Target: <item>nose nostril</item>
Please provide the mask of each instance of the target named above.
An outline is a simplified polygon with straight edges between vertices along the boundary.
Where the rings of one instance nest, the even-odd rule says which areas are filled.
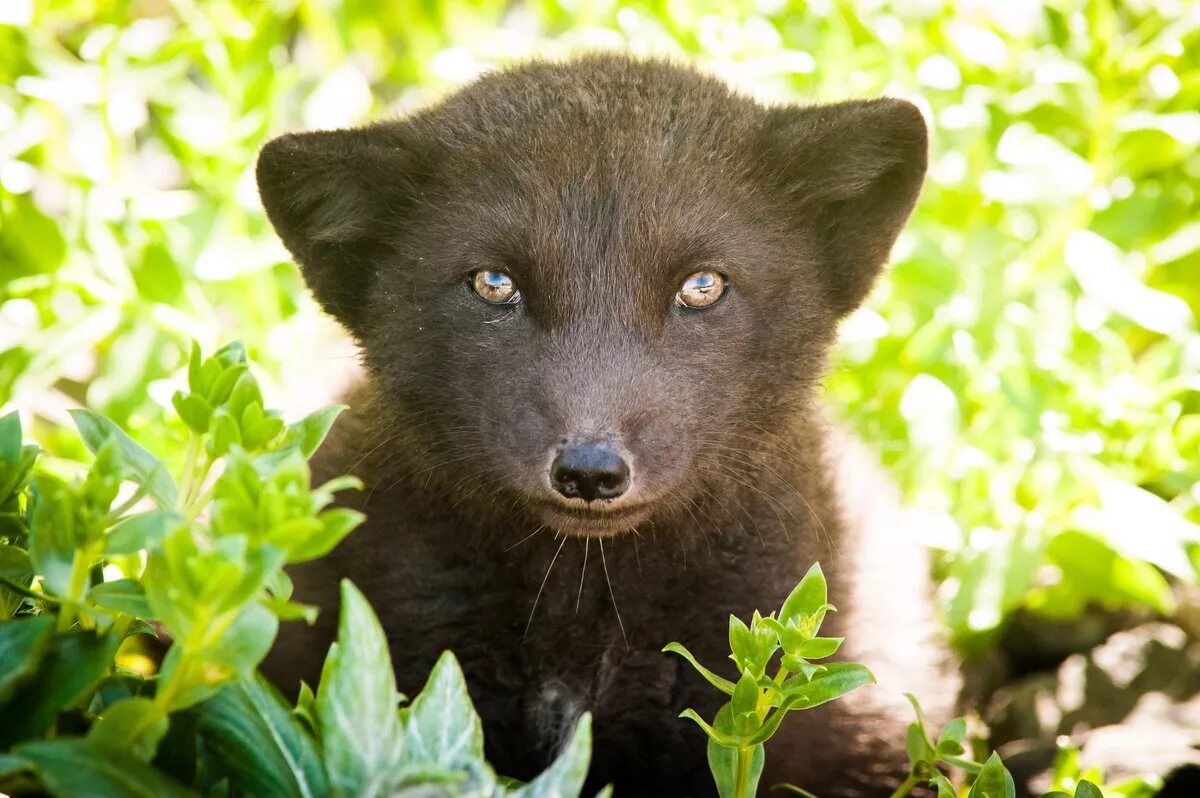
[[[567,498],[581,498],[588,502],[600,499],[613,499],[623,494],[629,489],[630,471],[627,463],[610,443],[602,441],[587,441],[562,448],[554,459],[550,471],[550,481],[556,491]]]

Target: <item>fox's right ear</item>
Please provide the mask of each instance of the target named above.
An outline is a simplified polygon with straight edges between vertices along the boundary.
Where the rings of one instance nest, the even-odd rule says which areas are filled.
[[[400,126],[375,126],[366,128],[286,134],[268,142],[259,155],[256,174],[261,200],[272,225],[301,268],[305,281],[322,307],[345,325],[354,336],[361,337],[367,299],[383,254],[388,250],[387,232],[412,197],[412,157]]]

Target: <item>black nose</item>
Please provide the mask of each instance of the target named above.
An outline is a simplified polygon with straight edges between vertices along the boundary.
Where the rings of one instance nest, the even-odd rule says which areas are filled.
[[[558,453],[550,468],[550,478],[554,489],[567,498],[581,498],[587,502],[618,497],[627,491],[630,481],[630,470],[628,464],[609,443],[601,441],[586,441],[567,446]]]

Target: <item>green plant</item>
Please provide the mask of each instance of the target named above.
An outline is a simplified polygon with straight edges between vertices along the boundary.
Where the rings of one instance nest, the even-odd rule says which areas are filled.
[[[58,475],[64,463],[38,463],[38,447],[24,443],[18,414],[0,417],[0,752],[0,788],[11,792],[39,786],[54,796],[240,795],[359,796],[404,794],[506,796],[579,795],[590,756],[590,719],[584,715],[559,760],[528,786],[497,777],[483,758],[482,730],[457,663],[449,652],[439,661],[422,693],[402,708],[383,630],[360,592],[344,583],[338,640],[331,648],[315,695],[305,687],[294,709],[256,671],[283,620],[313,620],[317,609],[293,602],[284,565],[321,557],[362,521],[359,512],[329,506],[338,490],[358,487],[358,480],[345,476],[313,488],[307,463],[341,410],[331,406],[287,426],[276,412],[267,410],[241,344],[230,344],[206,359],[193,347],[186,387],[172,401],[188,429],[186,455],[178,475],[104,416],[82,410],[73,413],[81,438],[94,456],[89,467]],[[136,670],[140,637],[162,633],[167,651],[156,674]]]
[[[683,656],[712,686],[730,697],[710,724],[690,708],[680,715],[696,722],[708,736],[708,761],[721,798],[745,798],[755,795],[765,760],[764,744],[774,735],[788,712],[811,708],[843,696],[875,679],[865,665],[843,662],[816,664],[811,660],[827,658],[837,651],[843,639],[817,636],[826,613],[834,609],[827,601],[827,584],[819,565],[814,564],[776,613],[764,617],[755,611],[748,626],[731,614],[729,626],[730,655],[740,674],[735,682],[725,678],[702,666],[682,644],[672,642],[663,649]],[[767,674],[774,663],[774,675]]]

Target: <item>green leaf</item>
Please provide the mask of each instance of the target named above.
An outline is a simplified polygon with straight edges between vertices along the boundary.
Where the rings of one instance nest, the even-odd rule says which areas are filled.
[[[732,798],[739,794],[737,784],[740,777],[739,760],[739,749],[722,745],[710,736],[707,745],[707,759],[720,798]],[[765,754],[762,744],[747,750],[750,757],[750,788],[744,795],[754,795],[765,761]],[[734,732],[730,703],[726,703],[717,713],[714,719],[714,728],[724,733]]]
[[[122,462],[132,479],[145,489],[161,508],[172,508],[177,500],[177,490],[164,464],[135,442],[110,420],[89,410],[75,409],[70,411],[86,447],[95,455],[108,439],[116,439]]]
[[[746,736],[755,732],[760,724],[757,715],[757,708],[760,691],[757,680],[748,668],[743,673],[736,685],[733,695],[729,704],[732,723],[732,732],[739,736]]]
[[[386,636],[364,596],[348,580],[341,583],[341,604],[338,639],[330,648],[321,677],[316,702],[324,762],[334,796],[389,796],[402,753],[403,735],[398,709],[401,696],[397,690]]]
[[[32,509],[29,539],[29,556],[33,569],[41,578],[42,586],[55,595],[61,596],[70,592],[71,573],[75,554],[76,520],[76,498],[65,483],[47,474],[38,474],[34,481],[37,498]]]
[[[10,468],[15,467],[19,460],[23,442],[22,426],[19,413],[14,410],[0,418],[0,464]],[[0,490],[0,498],[4,498],[5,492]]]
[[[815,637],[801,643],[796,652],[797,656],[814,659],[826,658],[837,652],[845,638],[829,638]]]
[[[790,679],[784,683],[784,698],[798,698],[801,708],[807,709],[837,699],[862,686],[875,681],[873,674],[866,666],[856,663],[835,662],[827,664],[824,669],[810,680],[801,682]]]
[[[306,725],[309,730],[315,730],[317,726],[317,716],[315,704],[315,695],[307,683],[302,680],[299,687],[296,705],[293,711],[294,715]]]
[[[113,751],[123,752],[127,751],[142,761],[149,761],[154,755],[160,742],[168,731],[169,723],[166,712],[151,699],[140,697],[133,697],[118,702],[104,710],[97,721],[88,732],[87,739],[92,744]]]
[[[732,695],[735,687],[734,682],[719,676],[698,663],[694,656],[681,644],[673,642],[663,648],[663,652],[678,654],[688,661],[696,671],[712,685],[725,694]]]
[[[926,726],[923,712],[915,695],[905,692],[904,697],[912,706],[916,719],[915,726],[920,737],[920,748],[921,754],[914,762],[928,760],[935,747],[931,739]],[[910,758],[913,752],[911,747],[909,750]]]
[[[51,615],[39,615],[33,617],[0,623],[0,707],[7,701],[21,681],[36,670],[42,654],[50,640],[55,618]]]
[[[905,748],[911,765],[916,765],[923,762],[931,762],[934,758],[933,753],[928,747],[921,729],[917,723],[911,723],[907,728],[905,738]]]
[[[957,756],[963,754],[965,750],[964,743],[967,731],[965,719],[960,717],[951,720],[941,729],[936,745],[936,754],[939,758],[948,755]]]
[[[5,748],[19,741],[43,735],[53,723],[58,712],[77,705],[111,671],[115,654],[121,638],[113,633],[100,635],[89,630],[55,635],[45,647],[34,678],[24,683],[7,704],[0,707],[0,748]]]
[[[109,530],[105,543],[105,553],[109,555],[120,555],[131,554],[158,546],[175,524],[179,522],[179,516],[168,510],[156,509],[124,518]]]
[[[695,710],[689,708],[682,711],[678,717],[689,719],[699,725],[709,738],[726,747],[737,748],[750,744],[747,739],[736,736],[732,732],[720,731],[703,719]]]
[[[471,702],[464,676],[453,654],[447,651],[438,660],[424,688],[407,711],[404,729],[404,748],[401,762],[405,765],[431,765],[452,770],[460,770],[466,765],[482,762],[484,758],[482,724]]]
[[[27,588],[31,585],[34,575],[33,567],[27,552],[17,546],[0,545],[0,577],[20,588]],[[24,602],[25,597],[0,582],[0,621],[10,618]]]
[[[1004,766],[998,755],[994,751],[983,765],[971,788],[967,798],[1015,798],[1015,786],[1013,778]]]
[[[50,793],[57,798],[172,798],[195,798],[196,794],[129,753],[94,745],[82,739],[59,739],[27,743],[17,748],[17,753],[34,764],[40,779]]]
[[[748,668],[753,670],[758,659],[758,649],[756,637],[747,625],[737,617],[731,614],[729,618],[728,636],[731,655],[740,672]]]
[[[791,620],[817,613],[828,601],[826,581],[819,563],[814,563],[785,601],[779,614],[779,621],[785,624]]]
[[[289,425],[280,448],[295,446],[306,459],[311,458],[326,438],[334,422],[341,413],[347,409],[346,405],[335,404],[324,407],[310,414],[298,422]]]
[[[260,674],[250,679],[242,679],[227,685],[198,709],[197,731],[240,793],[264,796],[298,796],[302,798],[324,798],[330,790],[315,741],[292,712],[276,689]]]
[[[310,625],[314,624],[320,612],[317,606],[270,597],[261,599],[260,603],[282,621],[297,621],[301,620]]]
[[[318,519],[321,524],[321,530],[300,543],[289,551],[287,560],[291,563],[300,563],[321,557],[327,554],[347,535],[365,521],[366,516],[360,512],[346,508],[335,508],[319,514]]]
[[[512,798],[566,798],[580,795],[587,775],[591,756],[591,713],[584,713],[579,719],[569,742],[550,767],[527,785],[510,791],[508,795]]]
[[[170,709],[174,711],[191,706],[212,696],[223,686],[232,680],[250,678],[270,649],[278,629],[278,620],[272,612],[255,602],[244,606],[221,636],[202,649],[191,652],[199,666],[189,671],[193,677],[174,697]],[[164,661],[160,678],[164,681],[171,677],[182,656],[183,647],[173,646]]]
[[[89,599],[99,607],[131,615],[137,618],[151,618],[152,614],[143,587],[137,580],[125,578],[94,585],[87,594]]]
[[[213,409],[201,396],[194,394],[185,394],[181,391],[176,391],[172,398],[172,404],[180,418],[191,430],[198,434],[206,434],[209,430],[213,414]]]
[[[1104,798],[1101,791],[1095,784],[1085,779],[1077,783],[1074,798]]]
[[[19,415],[15,410],[0,418],[0,510],[4,510],[23,487],[40,453],[40,449],[36,445],[23,444],[21,423]]]
[[[34,770],[34,764],[30,761],[17,755],[0,753],[0,784],[6,779],[18,774],[28,772]]]
[[[241,446],[243,442],[241,432],[235,420],[222,408],[215,413],[212,422],[212,436],[208,443],[209,453],[215,457],[225,456],[234,446]]]
[[[946,776],[939,772],[932,776],[931,781],[937,790],[937,798],[959,798],[956,789]]]

